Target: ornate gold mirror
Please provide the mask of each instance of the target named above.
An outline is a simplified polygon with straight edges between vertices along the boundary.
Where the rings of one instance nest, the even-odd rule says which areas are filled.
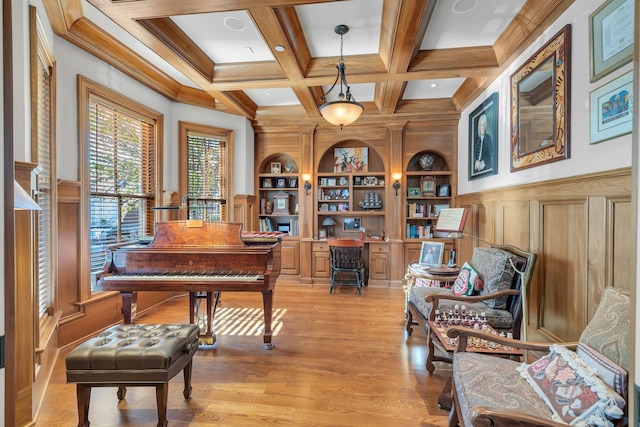
[[[511,76],[511,172],[551,162],[569,158],[569,117],[570,37],[571,28],[568,24]]]

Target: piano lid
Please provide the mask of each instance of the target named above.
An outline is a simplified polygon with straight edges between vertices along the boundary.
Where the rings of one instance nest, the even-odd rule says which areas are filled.
[[[222,246],[245,246],[241,237],[242,223],[220,222],[211,222],[199,220],[177,220],[175,221],[157,222],[155,225],[155,233],[153,239],[147,247],[152,248],[198,247]]]

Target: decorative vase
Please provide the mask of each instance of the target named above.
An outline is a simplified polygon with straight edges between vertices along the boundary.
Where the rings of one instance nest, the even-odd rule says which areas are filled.
[[[424,154],[424,155],[420,157],[419,161],[420,167],[424,170],[431,170],[433,167],[434,161],[435,159],[434,155],[430,154]]]

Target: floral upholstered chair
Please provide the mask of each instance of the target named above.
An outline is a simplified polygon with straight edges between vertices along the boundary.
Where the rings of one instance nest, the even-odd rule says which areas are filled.
[[[453,356],[452,405],[449,421],[449,426],[559,426],[566,425],[608,427],[626,425],[627,374],[630,363],[631,298],[628,293],[609,286],[604,291],[596,313],[580,336],[578,343],[546,344],[511,340],[499,337],[484,337],[498,343],[549,354],[529,364],[477,353],[465,352],[468,337],[483,335],[475,331],[454,326],[448,332],[449,337],[459,337],[458,348]]]

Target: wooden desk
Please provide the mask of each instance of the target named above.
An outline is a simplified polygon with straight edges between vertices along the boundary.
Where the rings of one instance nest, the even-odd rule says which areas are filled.
[[[429,330],[428,347],[428,352],[426,366],[429,373],[431,373],[435,370],[434,361],[440,361],[448,363],[452,362],[451,354],[457,349],[457,339],[452,339],[447,336],[447,328],[437,325],[432,321],[428,321]],[[523,351],[517,348],[509,348],[499,344],[490,345],[490,343],[473,342],[475,343],[468,342],[466,349],[467,352],[474,352],[514,358],[523,355]],[[435,347],[445,354],[443,356],[435,355]],[[494,331],[489,325],[489,332]]]

